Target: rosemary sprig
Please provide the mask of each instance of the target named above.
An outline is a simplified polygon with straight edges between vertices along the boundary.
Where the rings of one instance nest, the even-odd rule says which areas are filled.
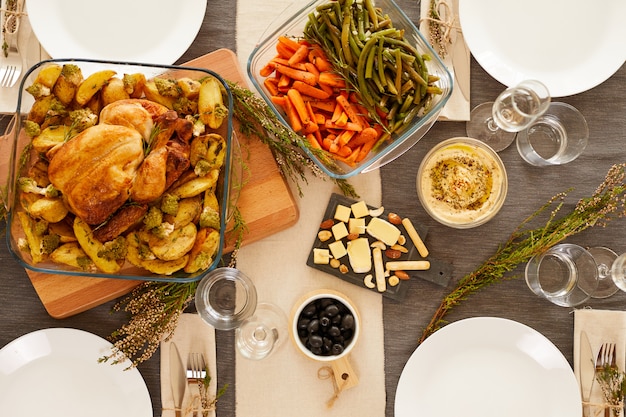
[[[292,180],[297,187],[300,196],[302,196],[301,182],[307,183],[306,174],[307,170],[319,177],[325,178],[326,176],[314,162],[301,152],[300,148],[306,148],[321,160],[330,165],[334,163],[324,151],[311,147],[306,139],[285,126],[280,122],[275,114],[264,101],[249,90],[233,82],[228,82],[234,98],[235,115],[240,124],[241,130],[247,135],[255,135],[270,148],[276,160],[283,175]],[[343,179],[333,179],[343,193],[348,196],[359,198],[353,186]]]
[[[419,344],[445,324],[445,317],[447,313],[476,291],[500,281],[506,273],[516,268],[518,264],[526,262],[531,258],[567,238],[594,226],[605,226],[612,218],[624,216],[626,199],[625,164],[611,166],[604,181],[590,197],[579,200],[574,209],[561,218],[557,218],[567,192],[558,194],[520,224],[505,243],[488,259],[474,271],[461,278],[457,285],[442,301],[419,339]],[[533,229],[526,229],[529,222],[558,202],[544,226]]]

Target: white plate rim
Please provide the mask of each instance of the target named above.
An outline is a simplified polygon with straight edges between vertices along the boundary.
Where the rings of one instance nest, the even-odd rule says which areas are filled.
[[[45,51],[53,58],[79,58],[129,62],[137,62],[167,65],[175,63],[185,52],[194,41],[202,25],[207,5],[207,0],[187,0],[176,3],[174,11],[163,2],[156,2],[149,0],[111,0],[104,2],[96,0],[26,0],[27,14],[33,31]],[[118,24],[115,20],[120,18],[120,12],[126,12],[130,9],[134,11],[141,9],[140,15],[133,16],[137,25]],[[92,10],[98,17],[80,16],[67,17],[62,14],[72,10],[86,10]],[[161,22],[171,18],[171,24],[161,25],[159,30],[147,23],[153,21]],[[111,38],[120,39],[120,42],[106,44]],[[89,45],[99,45],[93,49]],[[129,39],[122,43],[121,38]],[[130,15],[123,18],[130,19]]]
[[[478,349],[514,355],[549,368],[543,374],[532,375],[533,380],[550,381],[555,391],[554,401],[562,415],[579,415],[582,411],[578,385],[574,372],[566,359],[556,346],[543,335],[532,328],[521,323],[508,319],[493,317],[474,317],[457,321],[447,325],[430,336],[413,352],[402,371],[397,387],[394,407],[396,417],[429,416],[428,409],[437,408],[437,417],[452,417],[458,414],[446,414],[446,402],[454,399],[454,385],[447,387],[434,387],[440,392],[441,398],[434,398],[431,393],[421,393],[420,388],[432,381],[432,369],[442,372],[441,378],[458,383],[471,384],[483,387],[485,405],[489,400],[497,411],[492,416],[506,415],[510,417],[527,416],[525,409],[505,409],[506,405],[515,402],[510,398],[488,398],[489,388],[485,389],[480,380],[469,381],[463,380],[463,367],[454,370],[455,375],[447,375],[443,362],[452,355],[462,358],[468,352]],[[485,409],[474,409],[465,403],[462,415],[488,417],[492,415]],[[512,387],[511,392],[516,390],[512,381],[497,381],[500,385]],[[520,377],[514,374],[511,379]]]
[[[596,87],[608,79],[626,63],[626,48],[622,40],[626,38],[626,25],[617,17],[626,15],[626,3],[621,0],[601,0],[601,4],[591,4],[583,0],[575,0],[564,9],[561,2],[546,2],[542,0],[526,0],[522,2],[514,0],[459,0],[459,18],[465,40],[473,56],[483,69],[496,80],[508,87],[512,86],[526,79],[537,79],[545,83],[549,88],[553,97],[563,97],[578,94]],[[527,13],[532,13],[536,10],[537,16],[550,16],[551,25],[539,29],[530,24],[527,30],[541,30],[542,37],[555,39],[558,32],[566,32],[574,29],[568,25],[568,12],[572,13],[587,10],[603,10],[607,18],[600,23],[592,15],[582,27],[576,27],[577,31],[585,34],[594,47],[580,51],[581,57],[593,54],[593,59],[581,59],[578,65],[566,65],[559,62],[532,60],[533,56],[528,51],[533,48],[533,43],[525,53],[511,48],[502,48],[502,44],[519,41],[523,32],[520,27],[524,22],[516,16],[521,6],[528,7]],[[505,21],[513,29],[509,31],[495,31],[495,22]],[[524,63],[533,63],[519,67],[515,63],[522,56]],[[550,7],[560,7],[558,17],[551,12]],[[561,49],[576,46],[560,44]],[[484,13],[486,9],[496,10],[492,13]],[[497,8],[492,7],[495,1],[499,4]]]
[[[0,384],[10,383],[19,377],[20,369],[26,366],[35,364],[42,360],[71,361],[82,364],[93,360],[97,367],[102,370],[101,376],[106,382],[122,386],[125,398],[103,398],[103,403],[122,402],[128,410],[132,410],[135,417],[148,417],[153,415],[152,403],[148,389],[143,378],[136,367],[129,368],[131,363],[128,359],[120,364],[96,363],[102,355],[111,353],[112,344],[101,337],[83,330],[71,328],[46,328],[27,333],[11,341],[0,349]],[[25,415],[29,415],[28,402],[37,399],[37,390],[50,390],[49,384],[54,382],[43,375],[39,385],[34,381],[31,388],[21,396],[6,398],[8,394],[0,389],[0,410],[18,402],[24,409]],[[46,407],[47,417],[67,417],[73,415],[69,409],[57,410]],[[86,392],[92,388],[93,381],[97,381],[98,375],[94,375],[91,386],[89,381],[83,381],[82,386]],[[81,410],[81,416],[86,410]],[[75,396],[80,397],[79,391]]]

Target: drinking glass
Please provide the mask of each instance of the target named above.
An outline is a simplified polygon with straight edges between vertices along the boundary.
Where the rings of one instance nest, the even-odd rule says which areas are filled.
[[[583,115],[574,107],[565,103],[557,102],[551,104],[546,112],[530,124],[528,128],[518,133],[516,142],[518,151],[521,157],[531,165],[538,166],[561,165],[573,161],[583,152],[587,145],[589,133],[587,123]]]
[[[536,80],[526,80],[515,86],[506,89],[496,98],[495,102],[491,102],[480,104],[471,111],[470,119],[466,124],[466,131],[468,136],[485,142],[497,152],[506,149],[515,139],[516,133],[525,129],[548,109],[551,99],[547,86]]]
[[[605,298],[615,294],[618,290],[626,291],[626,253],[619,255],[611,249],[604,247],[594,247],[588,249],[597,263],[601,284],[593,298]]]
[[[579,305],[589,299],[598,290],[599,280],[598,267],[591,253],[582,247],[574,244],[562,243],[554,246],[542,253],[531,258],[527,264],[525,272],[525,277],[528,287],[536,294],[559,306],[571,307]]]
[[[264,359],[278,349],[282,344],[288,331],[287,319],[284,313],[275,305],[268,303],[259,303],[254,314],[243,322],[235,331],[235,343],[238,350],[243,356],[249,359],[256,360]]]

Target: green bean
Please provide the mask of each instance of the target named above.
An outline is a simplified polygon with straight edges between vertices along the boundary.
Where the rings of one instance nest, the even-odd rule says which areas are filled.
[[[332,61],[336,71],[342,75],[348,84],[348,88],[356,92],[372,117],[381,122],[379,111],[384,112],[382,118],[388,121],[384,140],[389,140],[391,132],[399,131],[411,120],[423,114],[424,108],[432,99],[432,95],[441,93],[441,89],[434,85],[436,78],[429,75],[426,63],[428,56],[420,54],[404,35],[404,30],[394,27],[391,18],[373,4],[373,0],[336,0],[317,7],[316,12],[309,15],[309,21],[305,28],[305,36],[308,40],[320,44]]]

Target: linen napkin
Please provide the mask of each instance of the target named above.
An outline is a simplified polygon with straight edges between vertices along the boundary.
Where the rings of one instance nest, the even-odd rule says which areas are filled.
[[[458,17],[458,0],[430,0],[422,3],[420,9],[420,21],[419,30],[429,42],[431,37],[430,22],[430,16],[431,2],[437,5],[442,21],[446,23],[449,30],[449,39],[451,43],[447,43],[447,53],[443,59],[444,63],[453,76],[454,83],[452,94],[439,116],[439,120],[456,121],[467,121],[470,117],[470,53],[467,45],[464,40]],[[432,45],[434,49],[438,52],[438,45]]]
[[[589,339],[595,360],[602,343],[607,342],[612,342],[616,343],[617,362],[618,367],[621,371],[625,370],[626,319],[626,312],[622,311],[617,311],[586,309],[576,309],[574,313],[574,348],[573,352],[574,370],[577,379],[580,383],[580,334],[584,329]],[[595,404],[601,404],[605,401],[597,382],[594,382],[590,399],[590,403]],[[591,415],[595,415],[596,410],[592,408]],[[622,410],[619,415],[624,415]]]
[[[43,49],[33,32],[27,14],[21,16],[21,18],[18,35],[18,47],[22,55],[22,76],[35,64],[50,57]],[[20,81],[11,88],[5,88],[1,90],[0,97],[0,114],[5,113],[14,113],[17,107],[17,103],[20,87]],[[4,26],[4,13],[0,13],[0,27]],[[3,54],[0,58],[0,65],[3,59]]]
[[[215,329],[203,321],[197,313],[185,313],[180,316],[178,324],[172,337],[167,341],[161,343],[160,350],[161,399],[163,412],[161,417],[174,417],[175,413],[170,378],[170,347],[173,342],[178,349],[185,368],[187,368],[187,358],[190,352],[203,353],[211,379],[208,391],[209,399],[214,398],[217,390],[217,372],[215,338]],[[189,405],[198,394],[197,388],[193,385],[187,389],[182,409],[186,410]],[[211,410],[208,415],[215,416],[215,410]],[[183,417],[190,414],[183,413]]]

